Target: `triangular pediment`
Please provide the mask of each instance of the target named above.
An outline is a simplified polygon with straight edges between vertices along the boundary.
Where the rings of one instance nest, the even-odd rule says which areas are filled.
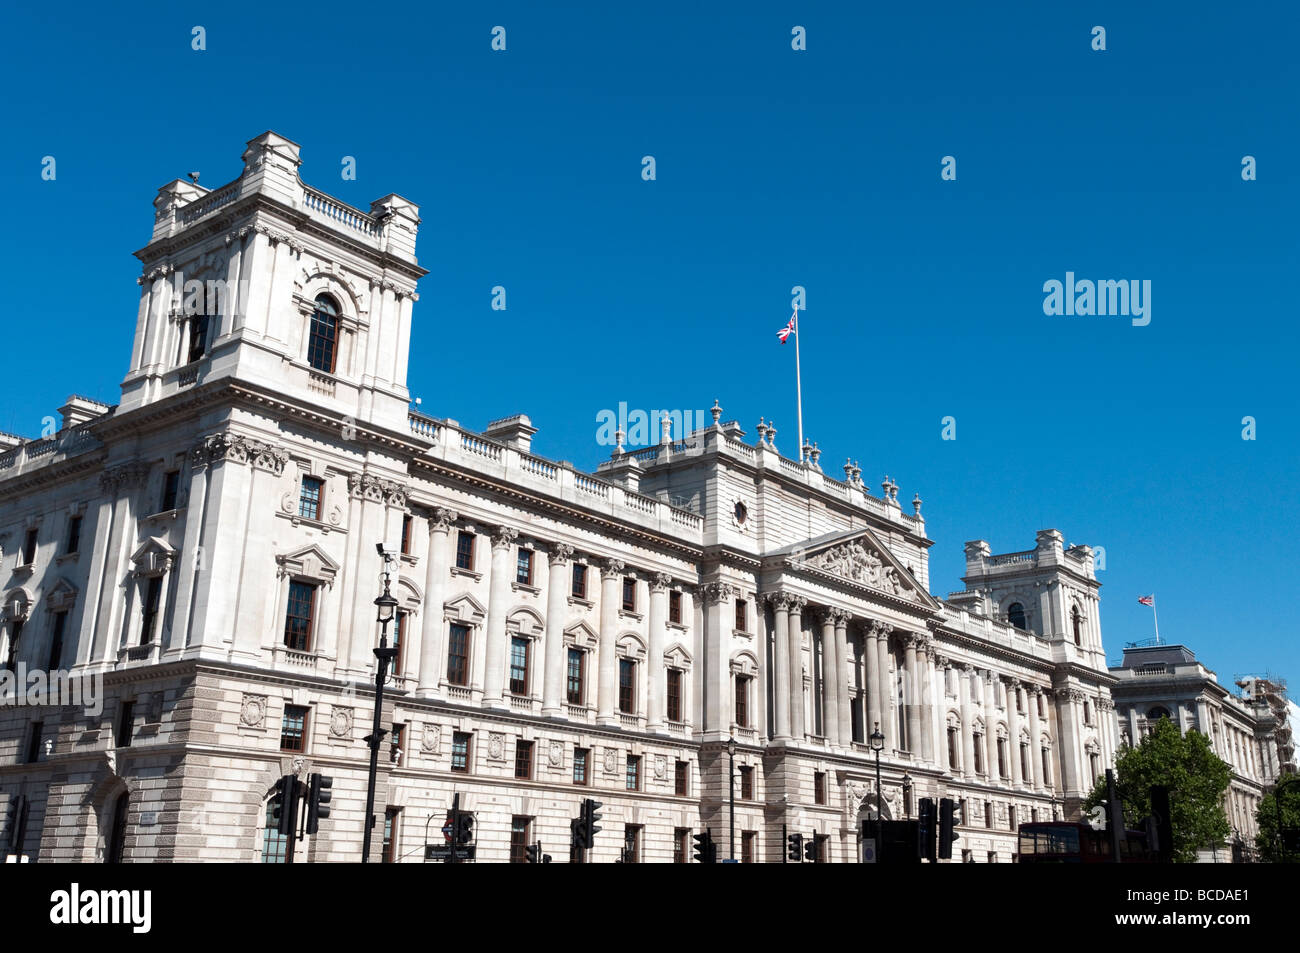
[[[879,539],[869,528],[863,527],[820,536],[776,550],[770,556],[793,572],[825,576],[936,610],[942,607],[917,581],[912,573]]]
[[[319,545],[314,544],[297,551],[276,556],[276,560],[281,567],[281,571],[290,575],[321,581],[331,585],[339,570],[339,566]]]

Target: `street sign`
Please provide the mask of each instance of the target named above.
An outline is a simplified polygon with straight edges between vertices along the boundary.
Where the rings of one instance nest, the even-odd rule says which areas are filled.
[[[449,814],[441,830],[447,843],[449,844],[453,841],[454,825]]]
[[[733,858],[728,858],[720,861],[722,863],[739,863],[739,861]]]
[[[864,838],[862,842],[863,859],[862,863],[877,863],[876,843],[875,838]]]
[[[426,845],[426,860],[441,861],[450,861],[452,850],[451,845]],[[455,856],[457,861],[475,859],[475,845],[464,846],[456,849]]]

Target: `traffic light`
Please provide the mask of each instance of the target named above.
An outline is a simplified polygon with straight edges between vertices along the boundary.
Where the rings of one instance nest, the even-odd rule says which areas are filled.
[[[540,844],[527,845],[525,852],[527,863],[535,864],[541,862],[541,851]]]
[[[7,841],[9,851],[13,853],[20,853],[25,839],[25,831],[28,809],[28,802],[25,795],[11,795],[8,819]]]
[[[579,831],[580,838],[578,846],[586,851],[593,848],[595,834],[602,830],[597,824],[603,816],[596,811],[603,806],[603,802],[599,802],[589,798],[583,801],[582,808],[582,822]]]
[[[923,859],[927,858],[932,862],[937,861],[938,838],[936,805],[932,798],[920,798],[918,815],[920,828],[919,837],[920,852]]]
[[[702,863],[714,863],[716,859],[716,849],[712,842],[711,832],[706,831],[693,835],[694,847],[693,860]]]
[[[953,800],[949,798],[944,798],[940,800],[939,821],[938,857],[944,859],[951,859],[953,842],[959,839],[959,835],[954,830],[955,820],[955,805]]]
[[[571,834],[571,856],[574,851],[583,849],[582,845],[584,841],[583,835],[584,819],[580,811],[580,816],[570,820]]]
[[[295,836],[297,826],[297,811],[299,796],[299,785],[294,775],[284,775],[277,784],[279,805],[273,807],[273,819],[277,824],[277,831],[282,835]]]
[[[803,854],[802,839],[802,834],[795,833],[787,835],[788,849],[788,860],[801,863]]]
[[[456,812],[453,836],[453,847],[461,847],[469,844],[473,837],[474,817],[468,812]]]
[[[803,856],[805,861],[814,863],[818,862],[818,838],[815,834],[803,842]]]
[[[313,835],[317,833],[320,819],[324,819],[330,817],[330,809],[329,804],[332,799],[332,778],[318,773],[314,773],[309,776],[308,789],[308,801],[306,827],[306,834]]]

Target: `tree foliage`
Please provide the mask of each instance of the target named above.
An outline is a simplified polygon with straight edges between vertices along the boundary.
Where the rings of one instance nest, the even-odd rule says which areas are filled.
[[[1193,729],[1184,735],[1170,719],[1162,718],[1155,722],[1149,734],[1136,746],[1123,746],[1116,758],[1116,782],[1124,812],[1126,828],[1135,829],[1151,812],[1150,788],[1162,784],[1170,789],[1170,810],[1173,833],[1173,861],[1195,862],[1197,849],[1221,846],[1231,830],[1223,808],[1223,800],[1231,779],[1231,767],[1214,753],[1207,738]],[[1085,810],[1090,810],[1106,799],[1105,782],[1102,777],[1084,803]]]
[[[1257,812],[1258,831],[1255,843],[1263,862],[1285,862],[1300,863],[1300,851],[1290,850],[1278,843],[1277,835],[1278,825],[1278,804],[1279,792],[1276,788],[1261,799]],[[1280,793],[1282,825],[1283,830],[1300,830],[1300,781],[1286,779],[1293,776],[1283,775]]]

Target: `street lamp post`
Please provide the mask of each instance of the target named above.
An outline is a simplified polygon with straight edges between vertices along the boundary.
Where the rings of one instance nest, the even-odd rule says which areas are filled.
[[[885,739],[879,728],[879,724],[877,721],[869,738],[870,747],[875,754],[877,803],[877,832],[876,855],[878,863],[882,855],[883,837],[882,792],[881,786],[880,754],[883,749]]]
[[[735,779],[735,769],[734,758],[736,747],[734,732],[734,727],[727,743],[727,751],[729,756],[730,766],[729,794],[730,812],[730,828],[729,851],[730,859],[735,860],[735,797],[734,793]]]
[[[911,796],[913,781],[909,773],[905,772],[902,778],[902,788],[906,820],[910,820]]]
[[[385,733],[381,726],[384,684],[387,678],[389,664],[397,655],[398,647],[388,647],[386,635],[388,626],[393,619],[397,601],[391,594],[388,564],[392,557],[379,543],[376,547],[384,563],[382,594],[374,600],[377,610],[377,619],[381,627],[380,644],[374,651],[376,662],[375,687],[375,707],[371,734],[364,739],[370,745],[370,755],[366,809],[364,818],[362,863],[367,863],[369,859],[374,819],[374,806],[379,748]]]

